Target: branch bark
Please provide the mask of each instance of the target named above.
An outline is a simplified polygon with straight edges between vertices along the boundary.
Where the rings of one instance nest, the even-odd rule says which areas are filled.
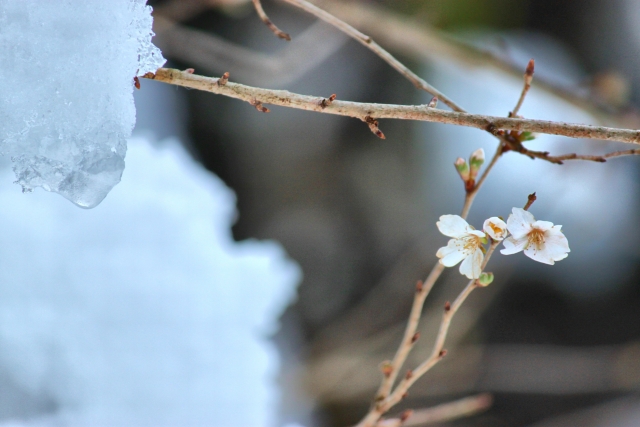
[[[149,72],[143,77],[166,83],[218,94],[245,101],[253,105],[257,102],[279,106],[323,113],[352,117],[365,121],[367,116],[377,119],[397,119],[433,122],[471,127],[487,131],[508,130],[565,136],[572,138],[580,138],[640,144],[640,130],[624,129],[551,121],[517,118],[511,118],[447,111],[422,105],[403,105],[368,103],[334,100],[329,106],[323,106],[323,101],[327,98],[298,94],[283,90],[272,90],[248,86],[230,82],[223,86],[217,84],[218,79],[192,74],[175,69],[159,68],[155,74]]]

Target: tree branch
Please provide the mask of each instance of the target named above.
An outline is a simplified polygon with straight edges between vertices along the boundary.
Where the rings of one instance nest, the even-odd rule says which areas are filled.
[[[623,129],[559,122],[518,118],[510,118],[446,111],[422,105],[403,105],[368,103],[334,100],[329,106],[323,106],[322,102],[325,98],[298,94],[283,90],[274,90],[252,87],[230,82],[223,86],[217,85],[218,79],[192,74],[175,69],[159,68],[155,74],[149,72],[143,77],[171,84],[206,91],[245,101],[253,105],[257,102],[279,106],[357,118],[364,121],[367,116],[378,119],[398,119],[422,121],[458,125],[496,132],[503,130],[558,135],[574,138],[582,138],[640,144],[640,130]],[[634,150],[618,152],[596,157],[613,157],[638,153]],[[566,155],[565,159],[582,158],[586,160],[594,160],[588,156]]]
[[[286,33],[282,31],[271,21],[262,7],[260,0],[252,0],[255,9],[258,15],[265,25],[278,37],[291,42],[291,37]]]
[[[321,9],[305,0],[284,0],[285,2],[295,6],[307,12],[328,23],[354,39],[366,47],[377,55],[411,82],[418,88],[423,90],[435,96],[445,104],[455,111],[463,112],[465,110],[437,89],[429,84],[423,79],[413,72],[387,51],[379,45],[370,37],[360,32],[352,26],[329,13]]]

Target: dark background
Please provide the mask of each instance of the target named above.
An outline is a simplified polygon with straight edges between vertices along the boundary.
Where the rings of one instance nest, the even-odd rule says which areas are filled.
[[[467,131],[459,139],[439,125],[384,120],[380,125],[388,139],[379,140],[358,120],[273,107],[271,114],[261,114],[245,103],[197,91],[181,91],[191,153],[237,192],[239,217],[233,229],[235,239],[278,239],[305,272],[296,303],[282,316],[282,329],[275,338],[285,359],[280,377],[283,390],[282,421],[314,426],[349,426],[365,414],[379,380],[378,363],[393,356],[411,301],[414,286],[432,267],[436,249],[447,242],[434,227],[439,215],[459,212],[464,192],[450,163],[482,145],[489,155],[496,145],[478,131]],[[420,408],[485,391],[494,394],[494,405],[486,412],[450,425],[491,426],[638,425],[640,370],[640,299],[637,233],[637,158],[614,159],[604,165],[548,165],[511,154],[500,161],[517,161],[532,174],[505,178],[509,170],[496,171],[492,187],[479,194],[477,225],[488,215],[508,215],[510,207],[523,205],[530,188],[542,197],[532,211],[543,219],[564,225],[572,250],[569,259],[553,269],[520,258],[497,262],[495,284],[473,296],[455,321],[448,345],[449,356],[414,387],[402,407]],[[599,112],[582,120],[618,126],[634,126],[640,68],[638,61],[640,10],[633,0],[543,1],[388,0],[358,2],[365,8],[384,8],[418,27],[460,37],[523,71],[528,58],[541,51],[536,74],[584,99],[585,109]],[[235,82],[321,96],[337,93],[339,99],[367,102],[414,104],[430,99],[362,46],[321,25],[308,37],[314,19],[288,5],[264,0],[264,6],[273,21],[294,38],[289,44],[275,37],[262,24],[246,1],[181,1],[151,1],[158,15],[181,23],[157,34],[156,42],[175,68],[196,68],[196,73],[216,76],[227,70]],[[458,89],[454,98],[463,106],[479,106],[474,112],[506,115],[510,107],[494,107],[493,100],[505,98],[514,106],[519,94],[517,74],[501,74],[488,64],[485,71],[516,90],[492,89],[488,98],[478,100],[464,75],[468,65],[444,55],[434,61],[388,46],[407,66],[448,93],[438,82]],[[428,300],[422,339],[412,363],[426,355],[442,302],[453,298],[464,282],[455,269],[446,272]],[[523,111],[534,117],[569,120],[555,112],[571,109],[547,94],[543,109]],[[561,215],[541,217],[562,201],[544,195],[566,188],[569,195],[581,193]],[[611,151],[594,144],[561,145],[567,140],[552,140],[557,153],[579,149]],[[612,173],[621,174],[628,187],[614,186]],[[580,178],[598,173],[601,188]],[[609,207],[603,194],[614,198],[619,205]],[[515,196],[505,188],[522,188]],[[373,36],[384,48],[386,40]]]

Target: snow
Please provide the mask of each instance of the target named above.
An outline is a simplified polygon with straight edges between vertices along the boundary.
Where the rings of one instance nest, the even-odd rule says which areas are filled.
[[[229,228],[235,216],[235,196],[221,181],[194,162],[175,140],[165,140],[157,150],[144,138],[131,139],[125,179],[98,208],[86,211],[39,191],[25,197],[9,181],[8,160],[0,170],[0,228],[3,237],[0,246],[0,426],[182,426],[258,427],[275,425],[278,394],[274,379],[278,368],[278,354],[267,336],[275,331],[277,317],[293,297],[301,272],[276,243],[252,241],[234,243]]]
[[[135,123],[135,109],[132,96],[134,76],[157,70],[165,61],[160,52],[151,42],[151,8],[145,5],[145,0],[68,1],[0,0],[0,81],[3,85],[0,100],[0,151],[13,159],[16,180],[26,192],[38,187],[60,194],[80,207],[89,208],[97,206],[120,180],[125,165],[126,141]]]

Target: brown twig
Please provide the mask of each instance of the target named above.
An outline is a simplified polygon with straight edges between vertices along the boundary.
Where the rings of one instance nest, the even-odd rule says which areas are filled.
[[[170,84],[211,92],[246,101],[251,103],[257,101],[278,106],[352,117],[362,120],[367,116],[383,119],[399,119],[424,121],[458,125],[497,132],[504,130],[560,135],[573,138],[595,139],[640,144],[640,130],[623,129],[559,122],[518,118],[509,118],[465,113],[429,108],[424,105],[403,105],[364,103],[336,100],[328,107],[322,108],[320,103],[323,98],[297,94],[282,90],[273,90],[253,87],[230,82],[223,86],[216,85],[218,79],[185,73],[176,69],[159,68],[155,74],[149,72],[143,77],[160,81]],[[624,152],[618,152],[617,156],[625,155]],[[548,160],[549,155],[539,157]]]
[[[419,282],[416,291],[406,328],[401,342],[392,361],[387,364],[389,373],[384,375],[380,386],[375,395],[375,401],[383,401],[388,396],[402,366],[405,362],[415,342],[414,338],[421,316],[425,300],[437,280],[440,276],[445,267],[438,262],[434,266],[424,282]]]
[[[465,199],[462,211],[461,217],[466,219],[467,216],[475,198],[486,179],[488,175],[497,161],[503,153],[503,147],[502,143],[500,143],[494,155],[477,182],[474,186],[472,190],[466,192]]]
[[[372,133],[373,133],[377,136],[382,139],[386,139],[386,138],[384,134],[379,128],[379,122],[370,116],[368,114],[363,120],[367,123]]]
[[[288,41],[292,41],[290,35],[282,31],[271,21],[262,7],[261,0],[252,0],[253,4],[258,15],[265,25],[277,36]]]
[[[531,86],[532,78],[533,80],[534,68],[535,64],[534,59],[531,59],[528,64],[525,71],[524,78],[524,85],[519,99],[513,111],[509,113],[509,117],[516,117]]]
[[[486,411],[493,403],[493,399],[490,394],[485,393],[464,398],[429,408],[414,411],[408,419],[404,422],[403,426],[407,427],[439,423],[473,415]]]
[[[335,27],[359,42],[383,59],[418,88],[426,91],[439,98],[455,112],[465,113],[466,111],[447,97],[441,92],[429,84],[414,73],[369,37],[333,15],[304,0],[283,0],[286,2],[302,9]],[[533,159],[538,158],[556,164],[562,164],[563,160],[578,159],[572,155],[567,155],[556,157],[550,156],[548,152],[540,152],[527,149],[522,145],[521,141],[511,138],[502,131],[503,127],[490,124],[484,129],[499,139],[508,149],[528,156]],[[511,116],[515,117],[530,87],[534,69],[534,61],[530,60],[526,69],[524,77],[525,83],[521,96]],[[588,160],[601,162],[601,158],[593,158],[586,156],[581,160]]]
[[[405,331],[401,342],[392,360],[385,365],[388,369],[382,380],[381,384],[375,395],[375,400],[380,401],[384,399],[388,396],[402,366],[405,362],[416,341],[417,328],[420,320],[425,300],[432,288],[444,269],[444,266],[438,262],[434,266],[432,270],[424,282],[419,282],[416,288],[416,292]],[[466,220],[475,197],[485,181],[488,175],[499,158],[502,152],[500,145],[472,191],[466,193],[464,205],[460,216]],[[445,305],[445,312],[450,311],[451,305],[447,302]]]
[[[526,212],[537,199],[536,193],[535,192],[533,193],[528,195],[528,199],[527,202],[523,208]]]
[[[333,0],[316,0],[324,9],[351,23],[356,28],[376,38],[389,49],[416,60],[453,63],[460,69],[488,68],[506,77],[520,78],[521,74],[521,65],[505,59],[488,50],[482,49],[449,34],[430,27],[424,20],[397,13],[390,9],[368,2]],[[582,110],[590,113],[605,123],[622,123],[620,112],[611,106],[604,104],[590,95],[579,94],[576,90],[555,83],[543,77],[537,77],[537,88]]]
[[[418,88],[423,90],[435,96],[454,111],[465,111],[445,95],[409,69],[392,55],[378,44],[370,37],[357,30],[352,26],[323,10],[305,0],[284,0],[285,2],[297,7],[307,12],[328,23],[354,39],[372,51],[410,81]]]
[[[446,351],[443,347],[447,336],[452,319],[462,304],[474,289],[478,286],[477,279],[472,279],[449,307],[443,311],[443,316],[431,355],[417,367],[410,371],[412,375],[406,375],[389,395],[382,399],[378,398],[377,402],[373,406],[365,417],[358,423],[356,427],[374,427],[382,415],[406,397],[409,389],[416,381],[440,361],[446,355]],[[482,265],[483,272],[490,258],[500,242],[495,240],[488,249]]]

